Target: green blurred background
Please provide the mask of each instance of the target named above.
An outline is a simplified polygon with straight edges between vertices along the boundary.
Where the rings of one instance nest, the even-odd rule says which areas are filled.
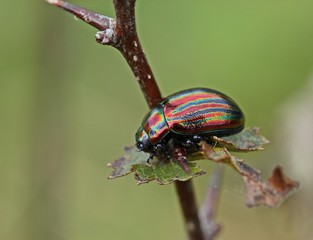
[[[0,126],[0,240],[113,239],[184,239],[183,221],[173,186],[160,186],[154,183],[137,187],[131,175],[115,180],[106,180],[111,170],[105,165],[123,154],[122,147],[134,143],[134,134],[143,116],[147,111],[147,105],[127,64],[116,50],[96,44],[94,37],[96,30],[42,1],[4,1],[0,9],[2,25],[1,31],[0,98],[1,119]],[[218,89],[228,94],[240,104],[246,115],[248,126],[260,126],[264,135],[273,140],[265,152],[248,154],[243,157],[253,166],[262,170],[264,178],[276,164],[282,164],[290,177],[301,180],[282,156],[281,140],[277,127],[285,120],[280,116],[281,106],[304,87],[313,69],[313,2],[309,0],[274,0],[252,1],[245,0],[207,1],[140,1],[136,5],[139,36],[164,96],[182,89],[201,86]],[[256,208],[252,209],[245,208],[245,192],[241,178],[231,170],[227,168],[217,219],[224,227],[219,239],[313,239],[311,184],[306,185],[277,209]],[[110,0],[94,1],[75,0],[71,2],[114,17],[113,5]],[[202,164],[208,174],[194,180],[199,205],[206,190],[213,164]],[[299,164],[304,164],[299,158]]]

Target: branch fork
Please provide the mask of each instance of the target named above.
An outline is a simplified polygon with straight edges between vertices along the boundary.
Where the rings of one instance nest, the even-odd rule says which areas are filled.
[[[119,50],[129,65],[144,95],[149,108],[152,108],[161,102],[162,98],[161,94],[142,48],[136,31],[135,14],[135,4],[136,0],[113,0],[116,14],[116,19],[102,15],[72,4],[59,0],[45,0],[49,3],[63,9],[92,26],[100,30],[96,34],[96,41],[103,45],[109,45]],[[207,158],[219,162],[227,162],[243,176],[248,190],[252,199],[247,203],[251,206],[265,204],[275,206],[286,194],[299,187],[298,183],[285,177],[281,168],[277,168],[267,183],[260,182],[260,173],[243,163],[241,160],[230,155],[227,149],[235,149],[243,151],[252,150],[245,145],[236,146],[227,140],[216,138],[215,142],[228,145],[223,152],[216,153],[208,144],[204,145],[203,151]],[[220,225],[214,222],[223,170],[222,166],[217,166],[212,179],[212,184],[209,189],[204,206],[198,214],[191,180],[187,181],[175,181],[175,185],[184,217],[189,240],[211,240],[216,237],[220,230]],[[189,170],[185,150],[173,147],[173,156],[188,174]],[[256,138],[256,142],[267,143],[264,139]],[[265,197],[259,201],[259,196]],[[260,150],[257,146],[254,150]],[[254,194],[256,188],[258,191]]]
[[[46,0],[47,2],[60,8],[74,15],[85,22],[99,30],[96,34],[96,41],[101,44],[112,46],[119,50],[129,65],[144,95],[149,108],[155,107],[158,103],[162,101],[162,96],[153,74],[140,43],[136,30],[135,15],[135,4],[136,0],[113,0],[116,14],[116,19],[111,18],[71,4],[60,0]],[[175,184],[187,228],[188,238],[190,240],[205,240],[205,238],[201,227],[196,205],[195,197],[193,191],[193,186],[191,180],[184,182],[180,182],[176,181]]]

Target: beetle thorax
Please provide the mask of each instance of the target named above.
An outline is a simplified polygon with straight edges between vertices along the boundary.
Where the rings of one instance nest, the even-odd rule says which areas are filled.
[[[144,130],[147,134],[150,142],[153,145],[155,145],[163,140],[166,135],[170,132],[169,128],[164,116],[163,111],[163,106],[160,104],[149,112],[145,117],[142,122],[142,126]]]

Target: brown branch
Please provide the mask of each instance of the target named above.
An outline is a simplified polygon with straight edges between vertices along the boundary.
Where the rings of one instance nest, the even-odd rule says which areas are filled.
[[[175,183],[176,190],[178,195],[182,211],[184,216],[186,228],[188,235],[188,239],[191,240],[203,240],[205,239],[203,233],[197,211],[196,201],[195,198],[192,182],[191,180],[185,182],[177,181]]]
[[[106,45],[111,45],[120,51],[129,65],[135,76],[140,86],[150,108],[151,108],[158,104],[162,99],[160,91],[155,80],[154,76],[143,51],[136,31],[135,14],[135,0],[114,0],[114,4],[116,13],[116,19],[99,14],[78,6],[59,0],[47,0],[47,2],[60,8],[72,14],[92,26],[101,31],[96,34],[96,41],[101,44]]]
[[[61,8],[73,14],[84,21],[100,30],[96,35],[96,41],[104,45],[111,45],[120,51],[126,60],[134,74],[139,84],[147,102],[150,108],[152,108],[158,104],[162,99],[160,91],[158,87],[139,40],[136,29],[135,16],[135,0],[113,0],[116,14],[116,20],[71,4],[58,0],[47,0],[49,3]],[[176,181],[175,184],[187,228],[189,240],[204,240],[197,211],[196,203],[193,190],[192,182],[190,179],[189,181],[183,182]]]
[[[177,181],[175,183],[176,191],[178,195],[185,221],[186,228],[188,233],[189,240],[205,240],[200,221],[197,209],[192,182],[191,180],[185,182]],[[173,155],[173,159],[175,159],[185,172],[190,173],[187,161],[186,150],[178,146],[174,146]]]
[[[101,31],[114,28],[115,24],[115,20],[114,19],[91,11],[76,5],[74,5],[70,3],[59,0],[47,0],[47,2],[68,12],[74,15],[85,22]]]
[[[153,74],[146,57],[144,53],[137,34],[136,28],[135,17],[135,0],[114,0],[114,4],[116,13],[116,17],[117,21],[115,34],[116,38],[113,46],[117,48],[122,54],[131,68],[139,84],[149,106],[151,108],[157,105],[162,99],[161,94],[156,82]]]

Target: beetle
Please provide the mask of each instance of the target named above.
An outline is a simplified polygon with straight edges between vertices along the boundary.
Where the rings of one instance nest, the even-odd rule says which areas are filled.
[[[243,130],[245,121],[245,116],[234,100],[219,91],[207,88],[192,88],[175,93],[167,97],[161,102],[147,113],[143,119],[141,125],[136,133],[136,143],[138,150],[150,153],[150,160],[157,151],[164,148],[171,139],[188,146],[197,144],[202,140],[209,141],[214,136],[220,137],[232,135],[238,133]]]

